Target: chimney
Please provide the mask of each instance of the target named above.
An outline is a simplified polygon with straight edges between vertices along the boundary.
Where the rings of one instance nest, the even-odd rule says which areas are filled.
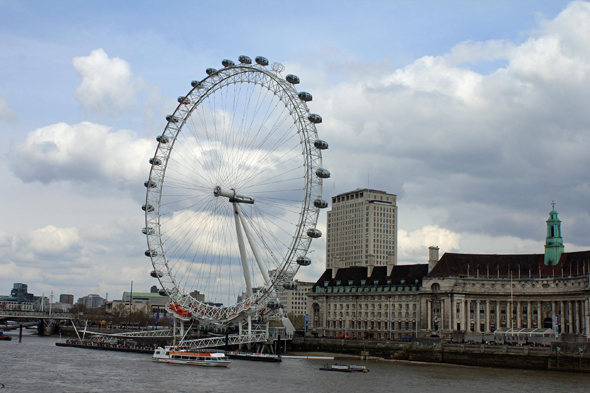
[[[331,269],[332,271],[332,279],[335,279],[336,276],[339,268],[335,266]]]
[[[430,273],[436,265],[438,263],[439,257],[439,248],[436,246],[430,246],[429,249],[428,271],[428,273]]]
[[[373,270],[375,266],[375,257],[373,254],[369,254],[368,256],[367,273],[367,278],[372,276]]]
[[[332,275],[332,279],[334,279],[336,276],[337,272],[339,268],[344,267],[343,258],[337,257],[333,259]]]
[[[391,252],[390,251],[387,255],[387,276],[391,276],[393,269],[397,264],[397,261],[395,257],[395,253]]]

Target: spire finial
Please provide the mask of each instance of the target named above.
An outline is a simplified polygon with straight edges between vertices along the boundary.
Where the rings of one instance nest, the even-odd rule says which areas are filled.
[[[551,204],[552,204],[552,210],[554,210],[555,205],[555,201],[553,200]]]

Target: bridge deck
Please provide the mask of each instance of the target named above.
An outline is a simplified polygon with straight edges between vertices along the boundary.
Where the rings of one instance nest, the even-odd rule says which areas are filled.
[[[18,319],[42,319],[65,320],[70,320],[75,318],[75,315],[71,313],[55,312],[30,311],[12,310],[0,310],[0,319],[9,319],[13,320]]]

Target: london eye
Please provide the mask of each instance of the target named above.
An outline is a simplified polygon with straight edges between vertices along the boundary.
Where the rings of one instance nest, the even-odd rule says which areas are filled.
[[[322,167],[322,152],[329,145],[319,138],[316,126],[322,122],[321,116],[310,112],[307,105],[313,98],[310,93],[295,90],[300,78],[291,74],[282,77],[284,66],[277,63],[270,65],[265,57],[256,57],[254,62],[247,56],[240,56],[237,64],[230,60],[223,60],[221,69],[207,68],[205,78],[191,82],[192,90],[179,98],[175,111],[166,117],[167,123],[163,133],[156,138],[158,143],[154,156],[149,160],[151,167],[146,186],[144,235],[148,238],[146,254],[153,264],[152,276],[160,281],[162,294],[170,297],[169,311],[178,319],[213,326],[226,326],[254,315],[268,315],[280,310],[279,291],[295,289],[294,278],[299,268],[313,263],[307,255],[311,242],[322,235],[316,226],[320,209],[329,205],[322,198],[322,180],[330,176],[330,172]]]

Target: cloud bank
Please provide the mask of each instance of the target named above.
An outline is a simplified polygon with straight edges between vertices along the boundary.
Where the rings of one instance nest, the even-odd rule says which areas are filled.
[[[6,99],[2,97],[0,97],[0,120],[3,120],[9,122],[13,122],[17,120],[17,116],[15,112],[10,108]]]
[[[106,52],[102,49],[96,49],[88,56],[77,57],[73,59],[73,66],[82,78],[81,84],[77,88],[75,94],[81,106],[86,110],[100,114],[116,115],[137,105],[136,94],[145,88],[145,84],[142,79],[133,76],[129,63],[119,58],[109,58]]]
[[[398,194],[400,209],[417,206],[430,223],[417,229],[412,221],[413,213],[403,213],[410,221],[400,222],[400,228],[421,232],[434,225],[460,239],[446,247],[447,251],[478,248],[464,241],[477,239],[466,235],[505,236],[531,240],[529,252],[543,252],[544,224],[552,199],[557,201],[565,227],[576,227],[577,231],[568,231],[568,240],[577,245],[588,245],[585,235],[589,231],[587,201],[590,196],[588,170],[590,163],[590,113],[586,108],[590,95],[590,3],[574,2],[553,20],[542,21],[540,29],[522,43],[499,40],[459,43],[443,56],[426,56],[384,75],[350,80],[320,92],[327,100],[312,103],[325,120],[319,131],[332,145],[325,159],[339,193],[367,184],[369,174],[371,186]],[[400,247],[414,248],[415,240],[400,235]],[[501,253],[521,250],[518,245],[508,241]],[[424,237],[421,261],[426,260],[428,242]],[[477,71],[490,65],[500,64],[489,73]],[[340,70],[349,73],[350,64]]]
[[[70,181],[80,183],[100,182],[104,185],[134,188],[141,184],[141,179],[147,177],[148,159],[153,153],[155,142],[147,139],[138,138],[136,134],[127,130],[114,131],[106,126],[88,122],[72,125],[60,123],[40,128],[28,134],[24,143],[14,148],[11,154],[13,172],[24,182],[39,182],[47,184],[59,181]]]
[[[325,200],[332,195],[367,186],[398,194],[399,263],[427,262],[429,245],[438,245],[443,252],[498,253],[542,253],[550,201],[557,200],[567,251],[589,248],[590,216],[587,208],[590,197],[590,112],[586,109],[590,98],[590,3],[573,2],[553,20],[542,20],[536,31],[523,33],[521,40],[498,39],[460,42],[440,56],[423,56],[395,69],[389,60],[377,64],[367,61],[356,61],[347,54],[328,53],[322,70],[306,68],[296,63],[287,64],[287,70],[302,77],[301,89],[312,92],[311,112],[322,114],[324,121],[318,128],[321,137],[331,144],[324,156],[324,165],[333,175],[324,185]],[[62,217],[42,217],[33,230],[0,233],[0,264],[4,280],[29,281],[49,290],[52,285],[63,287],[75,282],[92,292],[118,291],[132,279],[146,291],[155,281],[149,278],[150,263],[142,254],[146,244],[140,233],[142,222],[140,203],[126,195],[146,193],[142,183],[147,178],[149,157],[153,154],[156,142],[132,131],[93,122],[67,121],[35,127],[9,151],[9,165],[14,175],[41,196],[66,182],[68,190],[118,188],[117,201],[90,194],[83,209],[103,219],[98,224],[69,217],[69,223],[61,223]],[[141,116],[138,106],[143,104],[145,118],[163,128],[163,117],[175,104],[174,97],[164,98],[157,85],[148,88],[142,78],[134,75],[130,64],[99,49],[72,61],[81,79],[74,96],[86,112],[103,116]],[[323,271],[324,255],[323,238],[313,242],[313,265],[299,276],[313,282]],[[0,121],[16,121],[16,115],[5,99],[0,98]],[[319,227],[325,234],[325,215],[321,214]]]

